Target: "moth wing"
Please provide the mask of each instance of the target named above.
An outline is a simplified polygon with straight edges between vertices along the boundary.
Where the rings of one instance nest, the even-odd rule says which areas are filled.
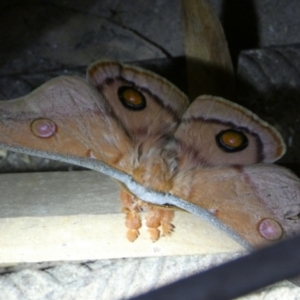
[[[61,76],[47,82],[26,96],[14,100],[2,101],[0,105],[0,143],[2,147],[7,147],[18,152],[24,149],[32,149],[33,153],[47,158],[50,153],[52,158],[60,160],[61,156],[70,156],[97,159],[118,169],[130,173],[130,163],[129,158],[132,147],[131,140],[113,114],[110,105],[106,100],[95,88],[79,77],[67,76]]]
[[[107,100],[110,104],[116,116],[131,137],[139,141],[147,139],[154,136],[161,136],[173,134],[178,126],[178,122],[188,106],[189,102],[186,96],[177,88],[167,80],[151,72],[140,68],[127,65],[112,61],[101,61],[93,64],[88,68],[87,75],[88,81],[97,88],[97,89]],[[125,102],[120,99],[127,92],[133,92],[132,98]],[[136,106],[132,99],[137,100]]]
[[[171,193],[178,197],[186,200],[208,210],[240,235],[253,246],[262,246],[281,239],[285,236],[293,236],[300,233],[300,183],[298,178],[290,171],[282,167],[270,164],[258,164],[236,167],[218,167],[208,168],[178,173],[174,181],[174,186]]]
[[[209,96],[200,96],[189,107],[183,116],[175,135],[180,145],[180,156],[189,162],[191,166],[197,164],[201,164],[205,166],[210,166],[255,164],[261,162],[272,162],[280,158],[285,153],[285,145],[283,140],[277,130],[262,120],[252,112],[234,103],[219,97]]]

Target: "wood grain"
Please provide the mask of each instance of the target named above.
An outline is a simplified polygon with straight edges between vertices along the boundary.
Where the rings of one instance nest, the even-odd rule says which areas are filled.
[[[233,68],[224,32],[222,27],[209,1],[205,0],[182,0],[181,2],[184,31],[184,35],[185,53],[187,65],[187,71],[189,95],[191,99],[203,94],[215,95],[224,97],[230,100],[234,100],[234,75]]]
[[[217,253],[230,253],[243,251],[242,247],[223,233],[201,219],[186,212],[178,211],[174,220],[175,230],[171,237],[164,237],[154,243],[150,241],[146,227],[142,228],[139,239],[133,243],[128,242],[125,236],[126,230],[124,223],[124,215],[120,211],[120,204],[118,198],[118,185],[109,178],[99,173],[91,171],[79,171],[75,172],[61,172],[10,174],[0,175],[1,204],[0,219],[0,264],[28,262],[72,260],[88,260],[110,258],[181,255]]]

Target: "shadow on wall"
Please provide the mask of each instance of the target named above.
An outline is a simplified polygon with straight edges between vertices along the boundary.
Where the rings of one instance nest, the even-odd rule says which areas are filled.
[[[280,163],[289,164],[289,168],[293,169],[299,177],[300,173],[300,94],[300,45],[279,46],[243,51],[239,57],[238,69],[237,74],[238,80],[237,87],[238,102],[242,105],[248,108],[257,114],[263,119],[277,128],[283,136],[287,146],[287,152],[280,161]]]
[[[236,69],[238,60],[238,56],[242,50],[257,48],[259,45],[258,20],[255,5],[253,0],[236,1],[237,0],[223,0],[222,4],[221,15],[221,22],[223,26],[228,43],[230,52],[232,59],[235,70]]]
[[[55,5],[54,1],[33,1],[29,0],[17,1],[12,5],[10,0],[2,0],[0,6],[0,33],[1,41],[0,50],[1,56],[0,63],[0,67],[8,62],[17,58],[22,51],[31,45],[37,44],[43,36],[50,33],[51,34],[58,37],[60,33],[55,32],[71,19],[80,16],[79,12],[63,6]],[[98,0],[87,0],[84,4],[82,10],[87,10],[95,4]],[[12,72],[6,72],[9,74],[14,72],[23,72],[21,61],[19,66],[15,67],[16,70],[9,70]],[[55,45],[50,44],[46,45],[40,45],[40,47],[47,47],[53,52],[57,49],[54,49]],[[37,53],[26,53],[29,55],[25,58],[30,62],[30,54],[34,56]],[[41,61],[32,66],[38,69],[40,67]],[[29,73],[31,70],[27,70]]]

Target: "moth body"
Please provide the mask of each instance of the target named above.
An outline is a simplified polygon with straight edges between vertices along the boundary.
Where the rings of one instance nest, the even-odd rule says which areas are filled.
[[[254,247],[269,244],[300,232],[300,188],[299,179],[289,171],[271,164],[285,153],[285,145],[281,136],[277,130],[246,109],[220,97],[205,95],[198,97],[190,104],[186,96],[168,81],[148,71],[111,61],[95,62],[88,70],[87,81],[75,76],[62,76],[51,80],[26,96],[12,101],[5,101],[0,104],[0,146],[19,151],[25,151],[61,160],[71,157],[73,162],[83,166],[90,166],[95,161],[110,166],[110,170],[101,167],[100,170],[111,174],[111,167],[117,174],[121,171],[126,182],[129,174],[134,181],[147,188],[145,194],[149,195],[148,191],[158,197],[170,194],[176,196],[173,204],[184,207],[189,203],[203,208],[241,236]],[[135,187],[130,191],[122,188],[120,195],[126,217],[125,223],[128,228],[127,238],[132,242],[139,236],[139,229],[142,224],[140,216],[141,210],[147,209],[146,223],[153,241],[159,239],[160,235],[169,235],[173,230],[172,220],[174,215],[172,210],[157,207],[143,201],[135,196],[141,188],[137,185],[131,185]]]

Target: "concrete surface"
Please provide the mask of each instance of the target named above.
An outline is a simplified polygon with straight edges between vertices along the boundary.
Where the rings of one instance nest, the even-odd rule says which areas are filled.
[[[96,299],[107,300],[128,299],[139,294],[193,274],[198,271],[204,270],[238,256],[219,254],[219,255],[171,257],[103,260],[93,262],[73,263],[64,263],[54,266],[43,264],[28,267],[20,271],[17,271],[0,276],[0,300],[5,300],[9,299],[18,300],[45,299],[54,300],[58,299],[65,300]],[[299,299],[299,288],[289,282],[285,281],[278,284],[270,286],[253,294],[240,298],[242,300],[258,300],[262,299],[267,300],[292,300]]]

